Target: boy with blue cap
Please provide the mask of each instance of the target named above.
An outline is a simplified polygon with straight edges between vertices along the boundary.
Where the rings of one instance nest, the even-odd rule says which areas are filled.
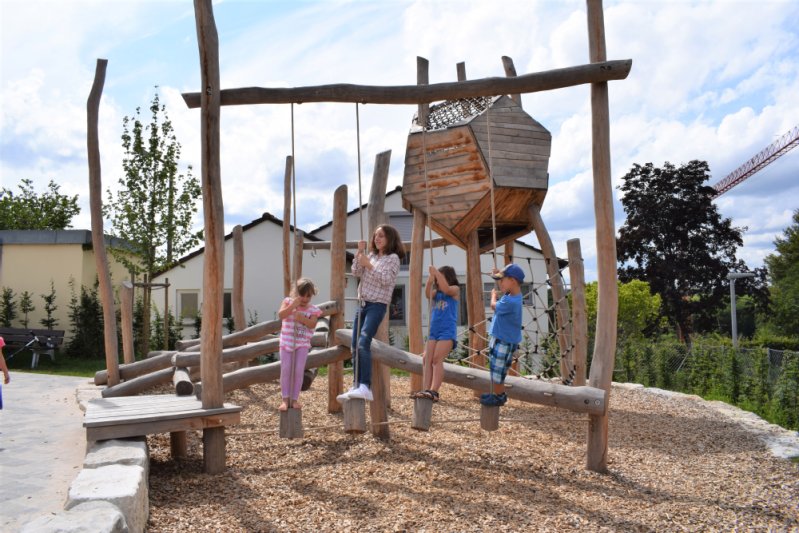
[[[491,298],[491,307],[494,313],[489,334],[489,368],[492,385],[492,391],[481,395],[481,404],[488,406],[503,406],[507,401],[504,383],[508,370],[513,362],[513,355],[517,349],[522,339],[521,331],[522,321],[522,302],[521,285],[524,280],[524,272],[517,264],[509,263],[501,271],[494,269],[491,277],[499,281],[499,289],[504,295],[497,301],[497,288],[492,289]]]

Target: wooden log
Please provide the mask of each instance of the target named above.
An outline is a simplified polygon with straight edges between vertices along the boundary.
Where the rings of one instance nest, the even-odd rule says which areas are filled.
[[[259,366],[244,368],[225,374],[223,378],[223,385],[225,393],[259,383],[264,383],[280,379],[280,362],[275,362]],[[351,356],[349,346],[337,346],[309,353],[305,368],[316,368],[345,360]]]
[[[517,74],[512,58],[506,56],[502,56],[502,61],[506,77],[516,77]],[[510,95],[511,99],[521,107],[522,105],[521,94],[515,93]]]
[[[491,406],[481,405],[480,418],[480,425],[482,430],[487,431],[496,431],[499,427],[499,422],[500,408],[497,406]]]
[[[176,396],[186,396],[194,394],[194,386],[189,374],[188,368],[182,367],[175,367],[172,380],[175,387]]]
[[[595,343],[588,385],[605,390],[609,397],[615,358],[618,304],[616,251],[611,168],[608,91],[608,84],[596,82],[591,85],[592,130],[592,160],[594,191],[594,207],[596,223],[598,302]],[[608,418],[606,410],[599,416],[590,416],[589,425],[587,459],[586,463],[589,470],[607,472]],[[589,53],[592,64],[600,64],[606,57],[603,8],[601,0],[587,0]]]
[[[531,403],[562,408],[575,412],[583,412],[591,414],[604,413],[607,391],[589,386],[581,387],[567,386],[545,380],[536,380],[513,376],[508,376],[506,380],[506,393],[509,398]],[[491,380],[488,371],[448,363],[444,363],[444,382],[481,392],[489,392]],[[404,351],[377,340],[373,340],[372,347],[373,358],[388,366],[411,372],[421,372],[422,358]],[[336,331],[336,337],[339,342],[347,346],[351,342],[352,330],[342,329]]]
[[[264,322],[248,327],[241,331],[222,336],[222,346],[226,348],[244,345],[249,342],[263,340],[267,335],[279,333],[282,322],[278,320]],[[332,315],[338,312],[340,308],[338,303],[334,301],[328,301],[317,305],[322,312],[322,316],[327,316]],[[177,342],[177,347],[179,351],[186,351],[200,346],[200,339],[191,339]]]
[[[302,276],[303,247],[304,235],[302,231],[295,231],[294,236],[295,240],[294,245],[294,258],[292,276],[292,283],[295,283],[297,279],[301,278]]]
[[[107,59],[97,59],[95,76],[87,102],[87,145],[89,169],[90,201],[92,244],[98,277],[100,298],[103,310],[104,326],[104,345],[109,381],[112,385],[119,383],[118,358],[118,342],[114,299],[105,245],[102,212],[102,188],[98,125],[100,101],[104,85],[107,65]]]
[[[371,388],[374,398],[370,406],[370,412],[373,436],[386,440],[390,438],[390,433],[387,410],[390,406],[390,368],[381,365],[379,361],[372,359],[372,384]],[[387,222],[384,206],[391,155],[391,150],[378,153],[375,159],[372,182],[370,190],[368,215],[369,239],[370,241],[378,226]],[[374,338],[388,342],[388,312],[380,325]]]
[[[429,61],[425,58],[417,56],[417,86],[429,85]],[[426,103],[419,103],[417,112],[418,114],[418,122],[423,128],[427,129],[427,124],[429,112],[429,103],[425,102]]]
[[[466,73],[465,62],[460,62],[456,64],[457,81],[465,81],[467,78]]]
[[[272,88],[252,87],[222,90],[222,105],[275,104],[315,102],[343,102],[367,104],[416,104],[455,99],[504,94],[540,92],[591,83],[625,79],[631,70],[632,59],[608,61],[521,75],[514,78],[486,78],[467,81],[424,85],[388,86],[374,86],[347,84],[336,84],[290,88]],[[200,93],[192,92],[181,95],[189,108],[200,107]]]
[[[133,336],[133,285],[131,281],[126,280],[120,283],[119,293],[120,297],[120,307],[122,335],[123,360],[126,365],[135,362],[135,356]]]
[[[586,384],[587,336],[587,315],[585,291],[584,263],[581,253],[580,240],[575,238],[567,241],[572,302],[572,312],[573,356],[575,376],[573,384],[578,387]]]
[[[203,267],[202,342],[202,405],[205,409],[222,407],[224,398],[222,386],[222,367],[221,360],[222,342],[224,262],[224,212],[222,199],[220,151],[220,83],[218,38],[211,0],[194,0],[195,17],[200,59],[202,92],[200,97],[201,113],[201,166],[205,245]],[[204,458],[204,472],[211,474],[221,473],[225,467],[225,450],[224,427],[203,430]]]
[[[423,242],[426,225],[426,216],[420,209],[413,209],[413,219],[409,276],[409,302],[408,333],[409,349],[411,353],[418,354],[422,353],[424,349],[424,342],[422,326],[422,279],[424,252]],[[418,391],[422,389],[423,375],[413,373],[411,377],[411,391]]]
[[[529,211],[532,225],[538,239],[545,261],[554,303],[558,345],[560,350],[560,362],[561,378],[569,381],[573,370],[572,343],[569,325],[569,306],[563,284],[563,280],[558,268],[558,259],[550,237],[540,213],[540,206],[536,204],[530,204]]]
[[[347,185],[342,185],[337,188],[334,194],[331,240],[331,262],[330,299],[336,303],[338,312],[329,316],[328,346],[335,345],[335,331],[344,327],[345,322],[344,309],[345,311],[346,237],[347,211]],[[344,391],[343,378],[343,361],[339,360],[328,365],[328,413],[339,413],[342,409],[336,397]]]
[[[303,250],[326,250],[331,249],[331,241],[310,241],[303,243]],[[424,241],[423,246],[425,248],[437,248],[446,246],[450,244],[446,239],[440,238],[435,238],[435,239]],[[358,241],[346,241],[344,249],[357,249]],[[403,241],[403,245],[407,251],[412,246],[412,241]]]
[[[171,457],[174,459],[179,459],[187,457],[188,453],[187,438],[187,431],[177,431],[175,432],[170,432],[170,447]]]
[[[119,366],[119,377],[125,381],[156,371],[168,368],[173,366],[172,357],[177,352],[160,352],[159,355],[131,363],[125,364]],[[95,385],[103,385],[108,384],[108,374],[107,370],[102,370],[95,373],[94,381]]]
[[[292,439],[301,438],[304,436],[304,432],[302,422],[302,409],[290,408],[285,411],[280,411],[279,434],[280,438]]]
[[[102,397],[106,398],[124,396],[131,396],[150,389],[156,386],[171,382],[174,371],[170,364],[170,367],[146,374],[108,387],[102,390]]]
[[[289,222],[291,214],[291,181],[293,166],[293,158],[289,154],[286,158],[284,177],[284,203],[282,233],[283,241],[283,249],[282,253],[283,261],[283,272],[284,296],[288,297],[291,291],[291,269],[290,246],[290,226]]]
[[[433,402],[430,398],[416,398],[414,402],[412,424],[412,428],[424,431],[428,431],[431,423]]]
[[[366,429],[365,404],[365,399],[356,398],[347,400],[343,404],[343,413],[344,431],[351,434],[365,433]]]
[[[485,305],[483,297],[483,283],[480,268],[479,245],[477,232],[473,232],[469,237],[467,245],[467,311],[468,323],[472,325],[469,334],[469,344],[470,352],[474,354],[473,360],[474,364],[483,367],[486,363],[486,358],[483,352],[486,346],[484,339],[486,335],[485,314]],[[475,391],[475,396],[479,397],[480,392],[488,391]]]
[[[274,353],[279,352],[279,337],[261,341],[231,348],[223,349],[221,359],[224,364],[229,364],[238,363],[251,360],[257,357]],[[190,367],[199,365],[201,360],[201,353],[197,352],[175,352],[171,357],[171,361],[172,365],[182,367]],[[311,339],[311,347],[322,347],[326,345],[328,335],[324,332],[316,332]]]
[[[246,328],[246,320],[244,302],[244,254],[243,229],[240,224],[234,227],[232,231],[233,249],[233,278],[232,301],[232,315],[235,331],[241,331]]]

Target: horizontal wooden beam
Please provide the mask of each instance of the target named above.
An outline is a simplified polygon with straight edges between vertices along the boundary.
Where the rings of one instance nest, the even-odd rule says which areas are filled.
[[[538,92],[579,85],[625,79],[631,70],[632,59],[594,63],[522,75],[510,78],[495,77],[456,82],[421,85],[389,86],[375,86],[348,84],[336,84],[287,88],[274,88],[252,87],[221,90],[221,105],[280,104],[314,102],[338,102],[382,104],[424,104],[438,101],[474,97]],[[200,92],[183,93],[184,100],[189,108],[200,108]]]
[[[606,405],[606,394],[604,390],[587,386],[573,387],[542,380],[535,380],[518,377],[508,377],[505,381],[507,397],[527,402],[562,408],[575,412],[582,412],[596,415],[605,413]],[[391,367],[418,374],[422,374],[422,357],[405,352],[382,342],[373,339],[371,353],[374,358]],[[444,363],[444,382],[482,392],[489,392],[491,382],[488,371]],[[340,329],[336,331],[336,340],[343,345],[350,346],[353,330]]]
[[[273,338],[249,343],[245,345],[222,349],[222,363],[225,364],[237,362],[246,362],[263,355],[268,355],[279,351],[279,338]],[[200,365],[201,354],[198,352],[175,352],[171,359],[172,366],[180,367],[192,367]],[[314,347],[325,347],[327,340],[327,332],[320,331],[313,334],[310,344]]]

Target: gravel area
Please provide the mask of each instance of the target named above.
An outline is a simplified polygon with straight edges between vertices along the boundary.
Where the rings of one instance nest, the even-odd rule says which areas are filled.
[[[175,462],[169,456],[169,435],[148,436],[151,456],[149,531],[247,531],[578,531],[799,531],[799,464],[773,456],[759,437],[705,402],[694,398],[652,394],[636,388],[614,388],[611,396],[609,474],[585,471],[587,416],[511,400],[503,409],[498,432],[484,432],[479,429],[479,405],[469,391],[444,384],[441,402],[436,405],[430,433],[411,429],[412,400],[408,399],[409,378],[392,377],[391,441],[383,442],[368,434],[348,435],[343,432],[341,415],[328,415],[326,379],[320,377],[301,398],[306,438],[288,441],[277,436],[279,391],[277,383],[259,385],[229,394],[228,401],[244,406],[241,424],[227,429],[227,472],[219,475],[202,474],[201,432],[189,434],[189,458]]]

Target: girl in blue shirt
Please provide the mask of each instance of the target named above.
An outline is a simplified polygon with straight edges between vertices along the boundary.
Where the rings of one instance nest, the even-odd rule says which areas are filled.
[[[426,296],[432,303],[430,333],[423,356],[423,390],[412,394],[412,398],[429,398],[435,402],[439,400],[439,389],[443,380],[444,371],[443,366],[444,359],[455,348],[457,336],[457,326],[460,290],[457,276],[453,267],[449,266],[442,266],[437,270],[432,264],[429,268],[429,275],[425,289]]]

